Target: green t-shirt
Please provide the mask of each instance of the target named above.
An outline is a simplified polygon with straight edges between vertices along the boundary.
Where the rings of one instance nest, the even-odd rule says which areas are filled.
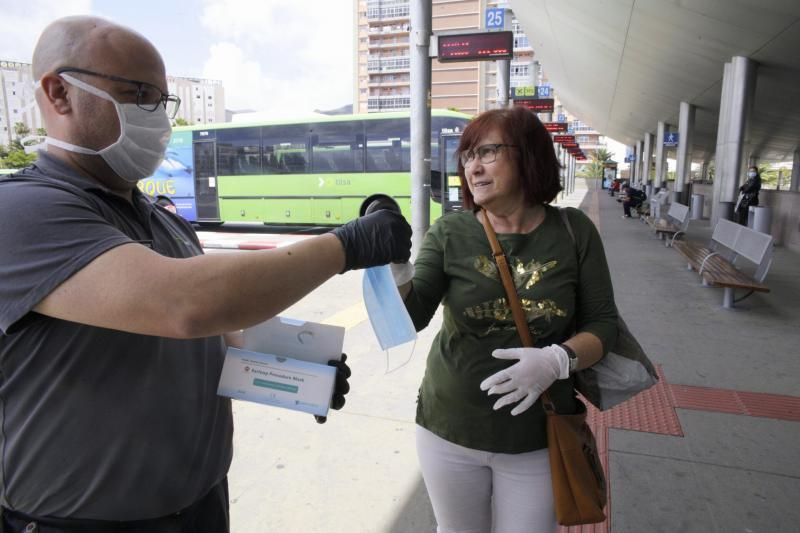
[[[497,348],[521,347],[520,341],[484,229],[472,211],[444,215],[428,232],[416,260],[413,288],[406,299],[406,306],[418,331],[427,326],[440,303],[444,306],[443,325],[432,344],[418,398],[417,423],[445,439],[466,447],[498,453],[523,453],[546,447],[545,415],[540,401],[519,416],[509,414],[514,405],[493,412],[492,406],[500,396],[489,396],[478,387],[485,378],[517,362],[493,358],[490,353]],[[607,264],[601,240],[592,222],[578,209],[566,209],[576,241],[570,236],[556,208],[547,205],[545,221],[529,234],[497,234],[508,260],[519,296],[537,347],[565,341],[576,332],[590,332],[599,337],[606,352],[617,336],[617,313]],[[573,413],[577,407],[571,378],[557,382],[549,389],[558,412]]]

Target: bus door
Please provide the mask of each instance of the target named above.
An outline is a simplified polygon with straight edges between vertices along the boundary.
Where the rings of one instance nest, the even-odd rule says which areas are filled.
[[[194,175],[195,181],[195,198],[197,210],[197,222],[220,222],[216,158],[216,142],[213,140],[193,141],[194,163],[195,171]]]
[[[442,133],[440,136],[439,150],[441,175],[441,195],[442,215],[452,212],[462,210],[462,194],[458,172],[458,148],[460,141],[461,133]]]

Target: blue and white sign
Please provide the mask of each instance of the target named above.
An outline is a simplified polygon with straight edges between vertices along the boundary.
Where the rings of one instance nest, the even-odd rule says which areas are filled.
[[[487,8],[485,15],[485,28],[488,30],[495,30],[499,31],[504,29],[505,23],[505,8]]]
[[[679,140],[679,134],[676,132],[669,132],[665,133],[663,145],[667,147],[677,147]]]
[[[551,89],[550,86],[546,85],[540,85],[542,86],[537,86],[537,94],[539,98],[546,98],[550,97],[550,93]]]
[[[567,118],[565,114],[560,114],[559,113],[557,122],[566,122],[567,120]]]

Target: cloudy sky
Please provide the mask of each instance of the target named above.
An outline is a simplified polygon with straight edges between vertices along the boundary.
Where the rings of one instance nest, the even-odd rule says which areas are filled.
[[[149,38],[161,52],[170,75],[219,79],[224,83],[227,109],[251,109],[268,113],[276,118],[307,113],[317,109],[329,109],[352,103],[353,0],[141,0],[137,2],[112,0],[0,0],[2,27],[0,34],[0,58],[30,63],[33,48],[40,32],[50,21],[64,15],[87,14],[102,16],[131,27]]]

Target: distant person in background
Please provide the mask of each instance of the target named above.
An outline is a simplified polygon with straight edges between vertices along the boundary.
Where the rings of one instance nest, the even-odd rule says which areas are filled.
[[[749,206],[758,206],[759,200],[758,196],[762,182],[757,166],[751,166],[748,168],[747,181],[739,188],[740,196],[735,212],[736,222],[746,226],[748,222]]]
[[[646,194],[641,190],[634,188],[627,184],[623,186],[621,198],[624,212],[623,218],[631,218],[631,209],[638,209],[643,204],[646,199]]]

